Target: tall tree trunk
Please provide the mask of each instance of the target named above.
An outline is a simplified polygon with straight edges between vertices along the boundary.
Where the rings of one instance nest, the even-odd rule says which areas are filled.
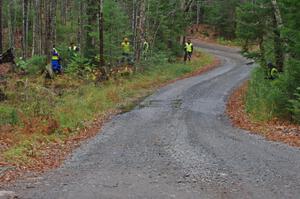
[[[40,0],[34,0],[34,12],[33,29],[33,38],[32,51],[32,55],[41,55],[41,34],[40,17]]]
[[[283,70],[285,58],[284,51],[285,44],[283,41],[281,34],[281,29],[283,25],[282,20],[281,14],[276,0],[272,0],[273,12],[273,18],[272,23],[273,21],[274,37],[274,47],[275,55],[276,65],[279,71],[282,72]]]
[[[40,17],[40,42],[41,54],[48,56],[47,55],[47,49],[45,48],[47,40],[46,37],[47,19],[46,12],[47,14],[46,8],[47,8],[46,4],[46,0],[41,0],[40,5],[39,11]]]
[[[57,0],[51,0],[51,6],[50,10],[51,20],[51,43],[52,47],[54,45],[56,45],[56,12],[57,4]]]
[[[28,0],[23,0],[23,29],[22,33],[23,31],[22,38],[22,55],[25,60],[27,57],[28,40]]]
[[[196,4],[197,12],[197,18],[196,22],[198,26],[200,23],[200,13],[201,9],[200,11],[201,6],[200,8],[200,3],[198,0]]]
[[[284,54],[283,45],[281,37],[281,35],[280,31],[277,26],[275,15],[274,14],[273,20],[273,24],[274,42],[274,46],[275,60],[278,71],[282,72],[283,71],[284,59]]]
[[[137,38],[136,40],[137,34],[137,2],[136,0],[132,0],[132,20],[131,18],[132,32],[133,36],[132,40],[133,44],[133,48],[136,49],[136,42]]]
[[[283,24],[281,14],[279,7],[277,3],[277,0],[271,0],[273,8],[276,21],[278,28],[282,28]]]
[[[137,22],[137,39],[136,43],[135,58],[137,63],[139,63],[141,58],[142,48],[143,43],[142,41],[145,36],[145,9],[146,3],[145,5],[145,0],[140,0],[138,9]]]
[[[104,56],[104,24],[103,7],[103,0],[99,0],[99,43],[100,41],[99,46],[99,51],[100,57],[99,66],[100,68],[104,67],[105,63]]]
[[[0,0],[0,54],[2,54],[3,50],[3,45],[2,41],[3,39],[3,33],[2,26],[3,28],[2,23],[2,13],[3,7],[2,0]]]
[[[15,46],[15,22],[16,18],[15,9],[15,0],[10,0],[9,3],[8,7],[9,17],[9,44],[10,48],[14,48]]]
[[[93,37],[91,34],[93,31],[93,27],[96,23],[97,25],[97,6],[95,10],[94,0],[87,0],[87,10],[86,8],[87,16],[87,24],[85,27],[86,38],[85,45],[85,50],[84,54],[88,57],[94,57],[95,53],[95,49]]]
[[[63,25],[66,25],[67,17],[67,4],[68,4],[67,0],[61,0],[61,20]]]
[[[51,7],[52,1],[52,0],[49,2],[50,1],[45,1],[46,20],[45,27],[45,38],[42,39],[45,39],[45,43],[44,50],[46,56],[47,54],[48,60],[49,62],[51,58],[51,56],[50,51],[51,53],[52,35],[52,20],[51,11],[52,5]]]
[[[84,24],[83,26],[84,22],[84,16],[81,14],[78,17],[78,25],[77,30],[78,28],[77,32],[78,30],[77,37],[77,45],[79,45],[80,52],[82,53],[82,49],[84,48]],[[84,5],[83,1],[80,1],[79,4],[79,13],[85,13],[84,12]]]

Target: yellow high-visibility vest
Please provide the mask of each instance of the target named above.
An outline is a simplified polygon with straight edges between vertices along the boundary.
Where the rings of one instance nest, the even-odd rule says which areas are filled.
[[[59,60],[59,56],[52,56],[52,60]]]
[[[278,70],[276,68],[272,68],[271,73],[271,77],[275,78],[275,76],[276,78],[278,74]]]
[[[190,44],[188,43],[184,44],[187,45],[185,47],[187,52],[192,52],[193,50],[193,45],[191,42]]]
[[[123,53],[129,53],[130,51],[130,43],[128,42],[122,42],[121,46],[122,44]]]
[[[70,46],[69,49],[69,50],[73,51],[71,50],[76,51],[77,51],[77,46],[72,46],[74,47]]]

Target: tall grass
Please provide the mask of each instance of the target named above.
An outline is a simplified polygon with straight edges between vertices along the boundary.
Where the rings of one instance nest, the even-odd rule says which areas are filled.
[[[298,113],[298,101],[296,93],[297,93],[297,89],[300,85],[300,63],[294,60],[290,60],[286,65],[284,73],[281,73],[278,78],[274,80],[270,80],[265,78],[265,70],[261,67],[255,68],[252,73],[250,82],[249,87],[246,98],[246,109],[253,119],[258,120],[270,120],[274,117],[288,120],[294,119],[294,122],[300,122],[297,115]]]

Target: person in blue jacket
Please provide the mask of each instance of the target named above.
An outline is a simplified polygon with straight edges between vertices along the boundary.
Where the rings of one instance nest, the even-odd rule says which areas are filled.
[[[61,59],[59,54],[55,47],[54,45],[51,53],[52,55],[51,61],[52,69],[54,73],[60,73],[62,72],[61,67],[60,61]]]

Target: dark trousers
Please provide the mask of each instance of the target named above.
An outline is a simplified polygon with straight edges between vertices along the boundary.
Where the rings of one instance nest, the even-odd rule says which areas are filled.
[[[185,52],[184,61],[188,61],[187,60],[191,61],[192,56],[192,52]]]

